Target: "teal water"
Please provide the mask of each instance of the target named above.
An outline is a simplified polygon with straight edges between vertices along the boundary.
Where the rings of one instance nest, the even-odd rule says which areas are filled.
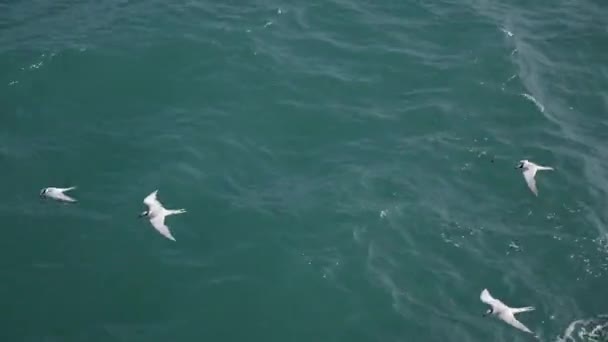
[[[606,322],[608,266],[608,149],[608,3],[597,0],[514,1],[482,0],[392,1],[388,0],[234,1],[59,1],[0,1],[0,144],[2,237],[0,244],[1,341],[528,341],[532,338],[502,323],[481,316],[487,307],[478,300],[483,287],[513,306],[535,305],[536,311],[518,317],[544,341],[598,341]],[[188,208],[188,213],[167,219],[177,242],[165,239],[137,216],[143,209],[142,199],[155,189],[168,208]],[[532,196],[515,165],[522,158],[557,168],[538,175],[539,198]],[[40,200],[37,192],[45,186],[76,186],[77,206]]]

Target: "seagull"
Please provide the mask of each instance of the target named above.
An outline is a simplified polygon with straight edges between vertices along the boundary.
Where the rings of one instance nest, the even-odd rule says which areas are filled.
[[[536,185],[535,176],[538,170],[555,170],[551,167],[541,166],[527,160],[521,160],[517,168],[523,169],[523,175],[530,189],[534,194],[534,195],[538,196],[538,191]]]
[[[63,202],[68,202],[72,203],[77,202],[77,200],[65,194],[65,192],[76,189],[75,185],[74,187],[65,188],[49,187],[45,188],[40,191],[40,196],[43,197],[50,198]]]
[[[158,189],[148,195],[143,201],[144,204],[148,206],[148,210],[143,212],[138,216],[143,217],[148,217],[153,227],[157,230],[164,236],[170,240],[175,241],[175,239],[172,235],[169,229],[164,222],[166,216],[178,214],[186,213],[186,209],[179,209],[175,210],[165,209],[162,204],[158,201],[157,196]]]
[[[495,316],[500,319],[514,327],[521,330],[534,335],[535,334],[524,325],[516,319],[514,315],[522,312],[526,312],[535,310],[535,307],[511,308],[509,307],[499,300],[492,297],[488,290],[484,289],[481,293],[480,297],[481,301],[491,306],[491,307],[483,316],[491,315]]]

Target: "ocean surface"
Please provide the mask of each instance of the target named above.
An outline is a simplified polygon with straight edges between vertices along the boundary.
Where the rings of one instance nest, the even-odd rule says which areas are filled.
[[[494,319],[481,317],[487,308],[478,298],[484,288],[511,306],[536,306],[536,311],[517,316],[545,342],[606,341],[608,336],[608,168],[608,2],[601,0],[408,0],[211,1],[37,0],[0,2],[0,152],[2,237],[0,241],[0,342],[205,341],[318,342],[417,341],[432,342],[531,341],[535,338]],[[166,219],[177,241],[166,240],[138,215],[145,208],[141,200],[155,189],[167,208],[186,208],[188,213]],[[539,197],[532,195],[516,165],[523,158],[556,168],[537,174]],[[41,187],[79,187],[71,193],[79,202],[71,206],[39,198]]]

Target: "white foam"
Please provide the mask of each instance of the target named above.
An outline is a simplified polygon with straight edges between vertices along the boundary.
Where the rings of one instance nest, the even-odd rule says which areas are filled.
[[[544,112],[544,106],[531,95],[526,93],[523,93],[522,96],[523,96],[534,103],[541,112]]]
[[[598,318],[592,319],[583,319],[574,321],[567,327],[562,336],[558,337],[555,341],[559,342],[593,341],[601,341],[606,336],[608,325],[607,317],[601,314]]]
[[[39,61],[41,62],[35,63],[29,66],[29,69],[36,69],[40,68],[43,64],[43,61]]]

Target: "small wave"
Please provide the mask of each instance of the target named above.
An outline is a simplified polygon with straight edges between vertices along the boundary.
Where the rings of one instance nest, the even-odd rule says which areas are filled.
[[[518,76],[516,75],[518,74],[514,74],[508,78],[504,83],[505,84],[509,82]]]
[[[57,54],[56,52],[52,52],[48,53],[43,53],[39,56],[39,60],[37,62],[33,63],[26,67],[22,67],[21,70],[34,70],[39,69],[44,66],[47,62],[51,61]]]
[[[30,70],[34,69],[38,69],[43,65],[43,61],[39,61],[41,62],[35,63],[30,65],[29,68]]]
[[[540,111],[542,113],[544,113],[544,106],[537,100],[531,95],[527,94],[528,93],[523,93],[522,96],[523,96],[534,103]]]

